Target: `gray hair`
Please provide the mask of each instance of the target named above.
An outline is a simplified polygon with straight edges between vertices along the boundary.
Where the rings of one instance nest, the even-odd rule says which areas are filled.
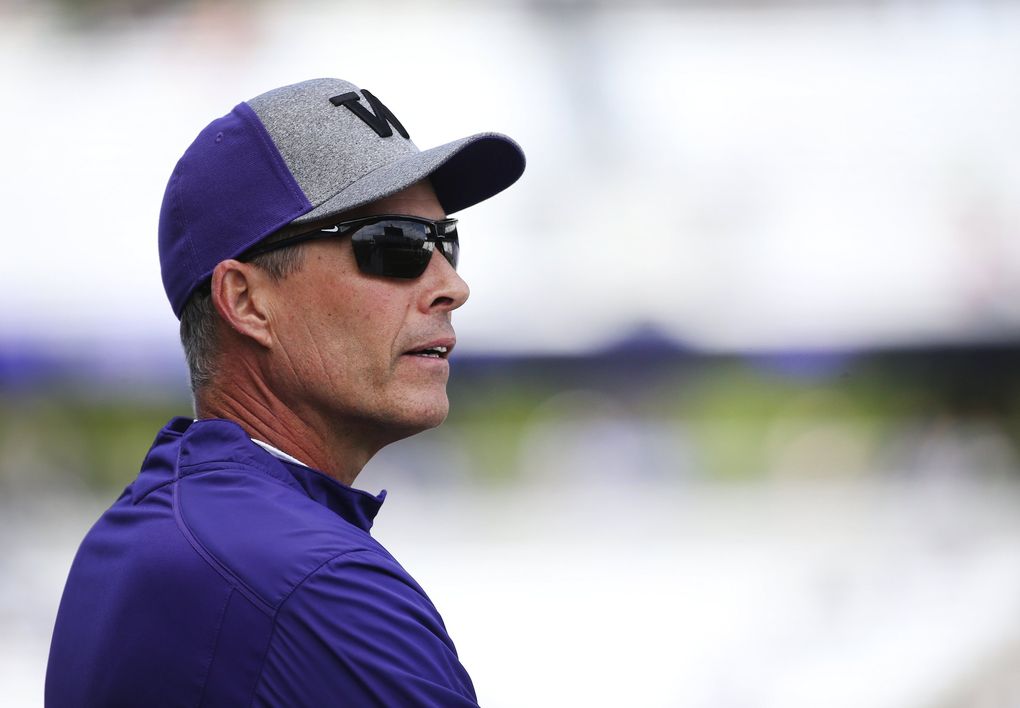
[[[212,301],[209,287],[200,287],[191,295],[182,312],[180,323],[180,337],[189,369],[191,390],[194,395],[215,378],[219,353],[218,349],[217,334],[219,316]],[[300,269],[303,264],[304,243],[263,254],[251,259],[250,263],[265,271],[273,281],[279,281]],[[286,232],[265,240],[269,243],[287,237]]]

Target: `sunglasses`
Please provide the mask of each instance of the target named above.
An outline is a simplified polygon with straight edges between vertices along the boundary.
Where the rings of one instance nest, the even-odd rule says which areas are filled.
[[[412,216],[394,215],[379,215],[337,223],[332,226],[305,232],[248,250],[243,256],[244,260],[283,248],[314,240],[350,235],[359,270],[365,274],[402,279],[413,279],[422,275],[428,267],[433,252],[438,249],[455,270],[459,255],[459,243],[455,219],[431,220]]]

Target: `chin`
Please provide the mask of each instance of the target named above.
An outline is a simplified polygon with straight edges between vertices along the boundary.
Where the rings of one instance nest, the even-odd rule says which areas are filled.
[[[449,410],[449,403],[444,390],[441,396],[434,396],[423,397],[419,400],[409,401],[400,406],[400,411],[392,416],[389,421],[402,431],[401,437],[406,437],[437,427],[443,423],[447,417]]]
[[[449,412],[449,404],[444,394],[441,403],[437,401],[434,405],[426,407],[422,410],[420,416],[418,416],[421,430],[425,430],[437,427],[445,421]]]

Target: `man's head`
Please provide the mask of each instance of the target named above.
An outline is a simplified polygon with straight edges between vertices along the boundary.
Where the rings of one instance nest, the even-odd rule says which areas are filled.
[[[179,162],[168,184],[160,217],[160,256],[165,288],[180,325],[196,394],[216,380],[226,366],[242,365],[297,414],[358,417],[366,425],[385,423],[407,434],[440,423],[446,413],[447,354],[454,340],[449,314],[467,299],[468,289],[447,258],[411,253],[425,267],[421,275],[396,277],[368,262],[375,257],[397,258],[401,252],[383,244],[396,227],[345,227],[330,238],[337,223],[383,214],[412,216],[433,222],[495,194],[516,181],[524,167],[523,153],[512,140],[496,133],[478,134],[420,153],[395,115],[369,92],[337,79],[318,79],[270,91],[239,106],[204,129]],[[408,233],[423,239],[414,246],[453,253],[452,238],[438,233],[451,225],[407,222]],[[248,258],[276,240],[285,246]],[[323,236],[292,243],[295,233]],[[447,352],[422,352],[428,347],[446,347]]]
[[[495,133],[480,133],[420,152],[397,117],[371,93],[339,79],[316,79],[275,89],[242,103],[204,128],[176,165],[167,186],[160,215],[159,246],[163,283],[174,312],[179,317],[191,293],[208,281],[217,262],[238,256],[288,226],[312,224],[353,210],[393,194],[427,178],[445,212],[451,214],[493,196],[518,180],[524,169],[524,152],[508,137]]]
[[[449,410],[445,387],[449,373],[447,357],[456,344],[450,314],[468,299],[469,288],[447,259],[433,252],[422,274],[414,278],[394,278],[363,272],[357,262],[351,237],[341,232],[332,237],[325,222],[318,231],[326,237],[283,247],[250,260],[227,259],[215,267],[209,289],[193,297],[182,316],[182,339],[192,359],[197,348],[208,356],[205,368],[213,377],[240,365],[255,370],[255,374],[289,409],[301,416],[346,421],[350,427],[374,430],[394,440],[441,423]],[[404,215],[438,222],[447,216],[426,179],[395,194],[334,218],[339,224],[379,215]],[[196,341],[193,331],[203,330],[206,341]]]

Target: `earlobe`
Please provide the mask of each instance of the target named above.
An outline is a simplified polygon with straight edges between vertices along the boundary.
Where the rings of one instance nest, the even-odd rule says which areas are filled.
[[[211,297],[220,316],[233,331],[258,343],[265,347],[271,346],[273,340],[264,302],[266,283],[263,275],[255,266],[231,259],[220,262],[214,269],[211,282]]]

